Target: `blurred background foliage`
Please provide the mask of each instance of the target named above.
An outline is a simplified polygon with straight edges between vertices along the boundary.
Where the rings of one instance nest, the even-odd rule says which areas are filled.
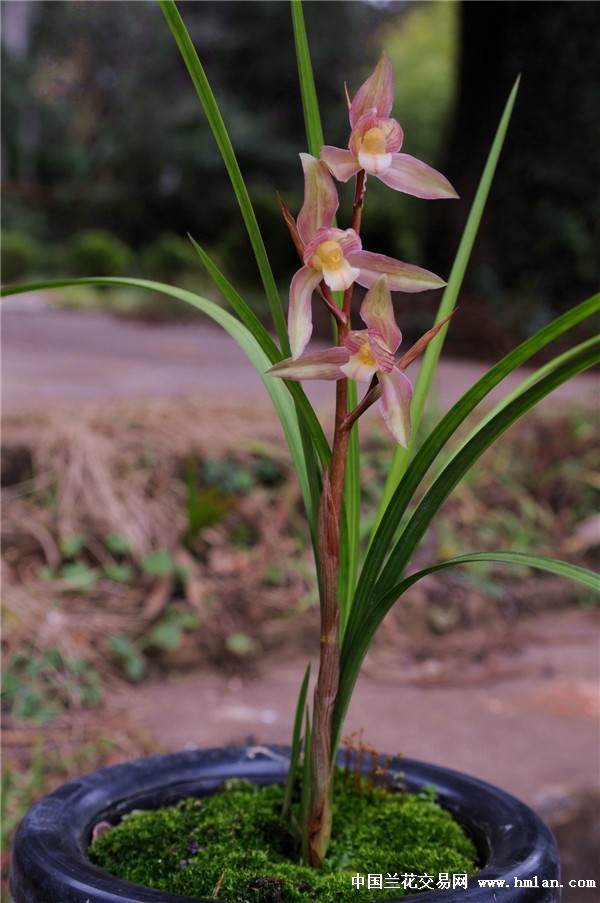
[[[597,288],[600,166],[600,72],[596,57],[600,7],[586,2],[349,2],[314,0],[304,5],[326,142],[344,147],[349,135],[343,85],[353,94],[385,48],[393,60],[396,78],[395,114],[405,129],[404,150],[440,168],[456,186],[464,202],[430,204],[390,192],[372,180],[364,244],[447,275],[493,133],[514,79],[522,72],[522,89],[461,306],[474,313],[464,334],[471,352],[495,355],[505,336],[508,343]],[[2,5],[3,119],[3,281],[41,276],[122,273],[179,281],[210,293],[185,237],[190,231],[261,311],[260,288],[237,206],[208,126],[157,2],[4,1]],[[305,146],[289,6],[282,0],[189,0],[181,5],[184,19],[211,81],[250,190],[283,295],[298,261],[279,214],[276,191],[295,212],[302,203],[302,177],[297,155]],[[409,332],[428,325],[435,301],[403,306]],[[343,208],[350,209],[351,186],[340,186]]]

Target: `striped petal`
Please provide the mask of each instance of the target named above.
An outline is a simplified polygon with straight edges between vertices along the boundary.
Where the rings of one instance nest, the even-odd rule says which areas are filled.
[[[300,155],[304,172],[304,203],[297,218],[298,233],[304,245],[313,238],[319,228],[328,228],[332,226],[339,203],[337,192],[332,178],[327,168],[321,161],[309,154],[305,153]]]
[[[392,108],[394,91],[394,85],[393,68],[387,55],[383,53],[374,71],[358,90],[352,102],[350,109],[350,123],[353,128],[360,118],[367,110],[375,108],[379,116],[384,118],[389,117]]]
[[[342,366],[348,362],[349,352],[343,347],[335,347],[329,349],[305,354],[297,359],[289,358],[276,364],[268,371],[270,375],[295,381],[316,379],[331,380],[337,380],[343,378]]]
[[[383,395],[379,403],[381,412],[387,427],[398,443],[408,449],[411,432],[410,406],[413,392],[412,386],[406,375],[395,368],[389,373],[379,372],[378,377]]]
[[[381,254],[360,250],[346,255],[349,262],[360,269],[360,274],[355,281],[367,288],[371,288],[381,276],[387,275],[389,291],[419,292],[443,287],[446,283],[434,273]]]
[[[380,180],[393,189],[424,199],[443,199],[458,198],[458,194],[448,180],[439,172],[416,158],[406,154],[393,154],[391,166],[379,175]]]
[[[394,368],[394,355],[387,344],[383,336],[375,330],[369,329],[367,331],[371,352],[376,362],[378,371],[389,372]]]
[[[331,146],[325,146],[321,148],[320,155],[321,159],[327,166],[335,178],[341,182],[346,182],[361,169],[360,165],[357,159],[350,150],[346,150]]]
[[[381,335],[385,343],[391,352],[395,352],[401,343],[402,335],[400,330],[395,321],[394,310],[386,276],[384,275],[371,287],[365,296],[360,309],[360,316],[370,330],[374,331]]]
[[[322,278],[322,274],[309,267],[302,267],[294,276],[291,283],[288,313],[288,329],[292,354],[294,359],[298,358],[302,353],[308,342],[312,333],[312,295]]]

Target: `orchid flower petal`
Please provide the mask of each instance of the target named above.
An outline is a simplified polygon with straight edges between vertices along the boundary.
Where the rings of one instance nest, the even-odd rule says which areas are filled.
[[[381,178],[384,173],[388,170],[392,163],[393,155],[389,153],[382,152],[370,153],[359,150],[358,158],[361,168],[365,170],[368,174]]]
[[[458,194],[448,180],[439,172],[416,158],[406,154],[394,154],[390,167],[378,175],[385,184],[394,189],[423,199],[441,199],[458,198]]]
[[[349,143],[350,149],[356,156],[361,149],[365,150],[364,142],[374,141],[381,142],[381,150],[395,154],[400,150],[403,140],[403,131],[400,125],[394,118],[383,118],[378,115],[376,110],[372,109],[363,114],[352,130]]]
[[[306,265],[321,274],[328,287],[335,291],[344,291],[352,285],[360,274],[360,270],[349,262],[347,254],[361,249],[361,242],[359,236],[353,229],[343,230],[335,228],[329,229],[321,228],[304,249],[303,259]]]
[[[297,218],[298,235],[305,244],[312,239],[319,228],[328,228],[332,226],[339,203],[337,192],[332,178],[327,168],[321,161],[309,154],[305,153],[300,155],[304,172],[304,203]]]
[[[304,251],[303,260],[306,265],[311,265],[311,260],[318,251],[320,246],[328,242],[336,242],[340,247],[345,257],[349,259],[349,255],[361,250],[362,246],[361,239],[354,229],[348,229],[344,230],[337,228],[321,228],[306,245]]]
[[[354,97],[350,109],[350,120],[352,128],[367,109],[375,108],[379,116],[384,118],[389,117],[393,103],[394,87],[394,81],[392,64],[384,52],[373,72],[361,86]]]
[[[268,372],[270,375],[291,380],[310,380],[314,379],[335,380],[343,378],[342,366],[348,362],[349,353],[345,347],[335,347],[329,349],[305,354],[295,360],[291,358],[282,361],[273,366]]]
[[[347,338],[345,343],[346,349],[353,354],[341,369],[344,375],[358,382],[369,382],[377,371],[378,367],[377,362],[372,352],[366,330],[351,332]]]
[[[401,343],[402,335],[400,330],[396,323],[390,290],[389,291],[387,278],[384,274],[377,280],[364,297],[359,314],[369,329],[375,331],[381,335],[391,352],[395,352]]]
[[[408,449],[411,432],[410,406],[413,390],[410,381],[405,374],[394,368],[390,373],[379,372],[378,377],[382,392],[380,403],[380,409],[387,427],[398,443]]]
[[[394,355],[387,344],[383,336],[375,330],[370,329],[367,331],[368,335],[370,348],[377,365],[378,372],[390,372],[394,367]]]
[[[322,271],[323,278],[328,287],[333,291],[346,291],[356,281],[360,274],[360,270],[358,268],[351,266],[347,260],[343,259],[340,264],[333,267],[329,267],[324,263]]]
[[[320,155],[321,159],[327,166],[335,178],[341,182],[346,182],[361,169],[360,165],[357,159],[350,150],[329,146],[325,146],[321,148]]]
[[[433,273],[417,266],[408,264],[382,254],[362,250],[352,252],[346,256],[350,264],[360,269],[360,275],[356,278],[356,282],[366,288],[371,288],[382,275],[386,275],[388,280],[388,287],[390,291],[419,292],[442,287],[446,284],[442,279]]]
[[[291,282],[288,315],[288,329],[292,354],[294,359],[298,358],[302,353],[308,342],[312,333],[312,309],[311,302],[313,292],[321,281],[322,274],[309,267],[302,267],[294,276]]]

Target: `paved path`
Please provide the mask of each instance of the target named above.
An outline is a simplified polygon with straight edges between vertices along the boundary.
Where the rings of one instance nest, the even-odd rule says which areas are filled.
[[[156,326],[96,312],[79,312],[51,309],[38,296],[23,296],[5,300],[2,312],[3,353],[2,362],[4,412],[8,413],[57,404],[103,401],[169,398],[196,393],[265,400],[267,396],[259,377],[233,340],[222,330],[202,320]],[[483,364],[444,359],[440,364],[435,390],[442,408],[446,409],[486,371]],[[585,375],[556,391],[552,399],[569,400],[593,395],[597,382],[593,377]],[[331,384],[317,381],[304,384],[312,401],[319,406],[328,405],[333,395]],[[491,396],[495,400],[521,378],[515,375],[504,382]],[[417,364],[409,372],[414,379]]]

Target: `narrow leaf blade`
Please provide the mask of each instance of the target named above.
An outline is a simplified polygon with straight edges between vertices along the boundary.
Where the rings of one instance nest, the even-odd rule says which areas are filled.
[[[163,12],[178,46],[206,115],[231,181],[254,253],[262,280],[277,336],[285,356],[289,355],[289,344],[286,324],[281,303],[268,257],[249,195],[236,156],[214,95],[184,23],[173,0],[159,0]]]
[[[455,307],[466,269],[483,214],[516,99],[519,83],[518,78],[509,97],[496,133],[469,215],[446,288],[445,288],[435,321],[437,323],[449,314]],[[411,408],[413,427],[412,438],[408,450],[401,447],[397,448],[375,522],[374,529],[379,525],[387,504],[405,472],[413,452],[425,406],[430,390],[448,328],[446,324],[426,349],[416,382]]]
[[[319,109],[303,13],[301,0],[292,0],[291,5],[292,17],[302,101],[309,153],[318,158],[324,142]]]

